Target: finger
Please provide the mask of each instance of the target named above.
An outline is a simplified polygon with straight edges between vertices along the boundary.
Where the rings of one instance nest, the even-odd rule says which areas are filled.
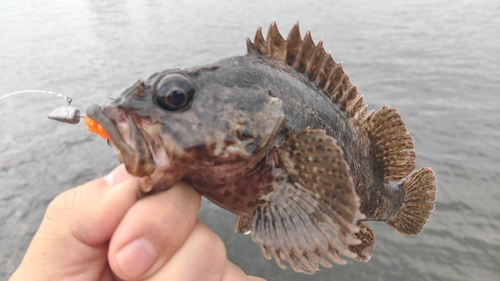
[[[125,165],[121,164],[115,168],[112,172],[107,175],[103,177],[104,181],[106,182],[108,186],[113,186],[117,185],[121,183],[127,179],[132,177],[127,171]]]
[[[50,226],[57,230],[70,232],[80,241],[87,245],[94,246],[98,246],[108,241],[122,219],[128,210],[136,202],[136,179],[129,176],[120,175],[124,170],[124,165],[120,165],[108,176],[94,180],[84,185],[65,192],[58,196],[48,207],[44,220]],[[127,178],[123,182],[115,186],[109,186],[106,179],[112,178],[111,183],[116,183],[119,176]],[[60,228],[61,224],[66,225],[68,228]]]
[[[171,280],[196,281],[200,280],[209,281],[215,280],[220,281],[224,275],[226,268],[226,263],[227,259],[225,246],[220,238],[199,220],[198,220],[193,230],[183,245],[160,271],[152,278],[147,280],[155,281],[158,280]]]
[[[196,221],[201,199],[199,194],[188,184],[180,182],[167,191],[156,194],[139,200],[127,213],[111,238],[108,257],[110,266],[117,276],[123,279],[145,279],[151,276],[162,267],[181,246],[192,230]]]
[[[251,280],[253,281],[264,280],[259,278],[247,276],[242,270],[227,259],[225,246],[219,236],[209,229],[202,221],[198,220],[192,232],[184,244],[156,275],[147,281],[168,280],[181,280],[186,281],[197,280],[212,281]]]
[[[247,276],[243,271],[243,270],[230,261],[226,259],[226,269],[224,273],[224,275],[222,279],[224,281],[243,280],[254,281],[265,281],[265,279],[253,276]]]
[[[43,220],[29,247],[19,268],[13,276],[12,280],[55,280],[70,279],[76,276],[90,280],[97,280],[103,273],[107,263],[106,258],[107,246],[105,242],[109,240],[114,230],[118,226],[119,222],[136,200],[135,189],[135,180],[129,177],[129,179],[116,186],[110,186],[101,178],[67,191],[57,196],[49,205]]]

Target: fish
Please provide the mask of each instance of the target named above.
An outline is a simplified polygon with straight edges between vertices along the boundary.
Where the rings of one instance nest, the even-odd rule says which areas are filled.
[[[375,243],[373,231],[364,221],[384,221],[399,233],[407,236],[421,233],[435,207],[437,187],[434,171],[427,167],[416,170],[416,157],[413,140],[397,110],[388,106],[369,111],[355,85],[351,83],[341,64],[334,61],[330,52],[325,51],[322,39],[315,45],[309,30],[302,38],[298,21],[284,39],[273,20],[265,39],[260,26],[253,41],[246,39],[247,54],[223,59],[211,64],[184,69],[171,69],[155,73],[146,80],[139,80],[118,97],[102,106],[94,104],[87,109],[87,115],[97,131],[106,138],[129,173],[139,178],[139,197],[146,196],[167,190],[180,180],[187,181],[201,194],[217,205],[235,214],[235,232],[248,233],[267,259],[274,259],[279,267],[286,268],[286,262],[295,271],[310,274],[332,267],[332,263],[346,264],[345,257],[366,263],[373,254]]]

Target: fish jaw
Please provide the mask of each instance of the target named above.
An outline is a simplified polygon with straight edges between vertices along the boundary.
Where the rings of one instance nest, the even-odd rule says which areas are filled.
[[[125,165],[129,173],[137,177],[145,177],[154,173],[156,167],[155,162],[147,142],[135,122],[131,120],[131,117],[127,115],[117,107],[112,105],[108,105],[103,108],[97,105],[91,105],[87,111],[87,115],[99,123],[104,129],[110,137],[110,143],[118,157]],[[170,161],[166,161],[168,166]]]

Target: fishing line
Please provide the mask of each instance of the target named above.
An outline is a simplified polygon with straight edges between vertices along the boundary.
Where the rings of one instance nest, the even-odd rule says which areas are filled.
[[[52,95],[65,99],[67,103],[67,105],[70,105],[72,101],[72,98],[70,97],[63,96],[62,93],[52,92],[54,91],[38,90],[21,90],[23,91],[18,91],[9,93],[3,96],[0,96],[0,100],[11,96],[20,94],[37,93],[47,94]]]
[[[66,101],[66,105],[59,107],[55,109],[50,113],[49,112],[48,118],[58,121],[64,122],[66,123],[75,124],[79,123],[81,115],[80,114],[80,110],[75,107],[71,106],[72,99],[71,97],[67,97],[59,93],[51,91],[41,90],[24,90],[20,91],[12,92],[2,96],[0,96],[0,100],[4,99],[8,97],[20,94],[37,93],[52,95],[62,98]]]

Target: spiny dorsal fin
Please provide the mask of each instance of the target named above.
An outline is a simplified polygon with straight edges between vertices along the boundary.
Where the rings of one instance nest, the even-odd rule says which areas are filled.
[[[262,34],[262,30],[259,26],[255,36],[254,43],[247,39],[247,49],[249,53],[257,53],[283,62],[290,66],[294,67],[298,72],[303,73],[307,76],[309,80],[316,83],[320,89],[334,101],[340,105],[340,109],[345,110],[350,118],[363,113],[358,111],[364,107],[362,96],[358,94],[355,86],[350,83],[348,75],[344,73],[341,64],[335,63],[330,54],[325,52],[322,39],[317,46],[312,39],[311,34],[308,30],[303,40],[301,36],[298,21],[294,26],[288,35],[286,40],[283,38],[278,29],[275,21],[273,21],[269,29],[267,36],[265,40]]]
[[[384,182],[400,180],[412,172],[415,166],[415,154],[412,140],[397,110],[385,107],[375,112],[367,113],[367,106],[363,101],[363,96],[358,93],[356,86],[350,83],[348,74],[344,73],[341,63],[335,63],[330,53],[325,52],[322,39],[315,46],[309,30],[302,40],[298,22],[293,26],[285,41],[279,32],[274,20],[270,26],[266,41],[262,34],[262,30],[259,26],[253,43],[247,38],[247,48],[249,53],[255,53],[273,58],[295,68],[298,72],[302,73],[337,104],[341,110],[345,111],[348,117],[353,119],[356,125],[367,135],[370,142],[378,175]]]

